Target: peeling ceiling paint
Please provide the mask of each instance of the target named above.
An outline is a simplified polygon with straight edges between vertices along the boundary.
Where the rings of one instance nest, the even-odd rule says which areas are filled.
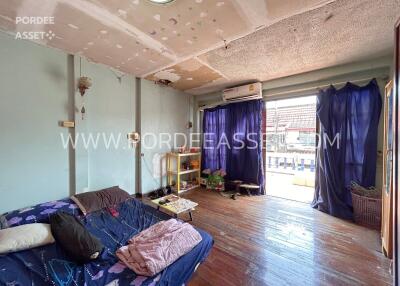
[[[223,78],[220,74],[212,69],[205,65],[195,58],[193,58],[180,63],[168,69],[150,75],[145,78],[149,80],[156,81],[162,79],[167,79],[171,81],[171,86],[177,89],[182,90],[187,90],[195,88],[204,85],[208,83],[217,81]]]
[[[37,0],[2,0],[0,4],[0,29],[12,34],[33,31],[46,33],[46,38],[33,40],[40,44],[60,49],[69,53],[82,55],[91,61],[107,65],[120,71],[153,80],[166,79],[171,81],[173,87],[195,94],[199,94],[228,86],[253,80],[266,80],[381,55],[389,52],[392,45],[392,31],[394,22],[400,14],[400,0],[242,0],[193,0],[175,1],[166,5],[156,5],[147,0],[41,0],[39,7]],[[15,17],[53,16],[55,24],[16,24]]]

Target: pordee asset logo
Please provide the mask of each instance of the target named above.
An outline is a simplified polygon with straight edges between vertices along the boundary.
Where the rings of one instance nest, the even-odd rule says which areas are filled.
[[[15,39],[34,40],[41,40],[46,39],[46,38],[50,40],[54,38],[55,37],[55,33],[50,30],[47,32],[39,32],[35,31],[25,32],[17,32],[15,38]]]
[[[52,30],[44,31],[33,31],[29,30],[23,31],[25,30],[20,27],[23,25],[52,25],[56,22],[54,22],[54,17],[16,17],[15,22],[18,27],[18,31],[15,36],[15,39],[32,40],[42,40],[47,39],[51,40],[56,36],[54,32]]]

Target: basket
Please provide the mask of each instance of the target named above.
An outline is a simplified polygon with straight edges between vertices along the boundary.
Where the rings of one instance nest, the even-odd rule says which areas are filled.
[[[380,230],[381,226],[381,222],[382,202],[381,198],[374,198],[370,197],[362,196],[351,191],[352,197],[353,206],[354,214],[354,218],[356,223],[361,225],[375,229]]]

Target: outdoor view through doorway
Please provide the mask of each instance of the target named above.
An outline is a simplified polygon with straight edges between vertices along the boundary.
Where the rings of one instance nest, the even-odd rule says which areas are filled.
[[[314,193],[315,176],[316,114],[316,96],[308,96],[298,98],[268,101],[266,103],[266,193],[269,195],[302,202],[311,203]]]

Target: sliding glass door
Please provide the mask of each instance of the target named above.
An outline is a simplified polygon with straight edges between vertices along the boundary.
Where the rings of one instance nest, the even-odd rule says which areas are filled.
[[[312,201],[314,193],[315,174],[316,118],[316,96],[309,96],[298,98],[266,101],[266,128],[265,132],[266,148],[266,191],[267,195],[298,201],[309,203]]]

